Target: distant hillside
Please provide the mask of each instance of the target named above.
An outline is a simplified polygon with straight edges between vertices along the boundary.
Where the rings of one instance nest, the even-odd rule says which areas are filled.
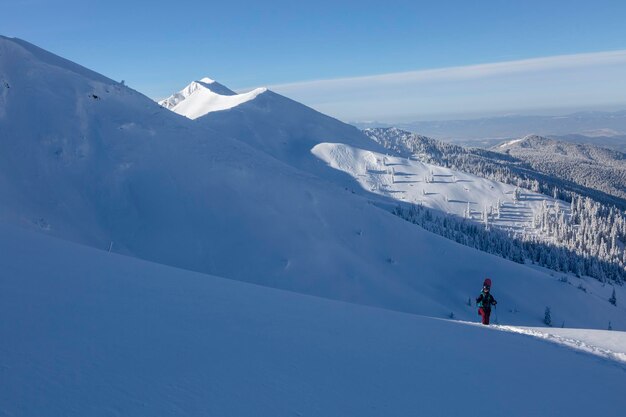
[[[572,143],[589,144],[618,151],[624,153],[626,152],[626,135],[604,136],[605,135],[595,136],[590,136],[578,134],[568,134],[570,135],[554,136],[548,136],[549,138]]]
[[[596,136],[577,134],[568,134],[566,135],[547,135],[548,138],[572,143],[588,144],[610,149],[616,150],[620,152],[626,152],[626,135],[618,135],[610,136],[600,135]],[[509,137],[511,138],[488,139],[490,138],[476,139],[443,139],[444,141],[466,147],[475,147],[489,149],[501,144],[505,140],[513,140],[519,137]]]
[[[493,148],[493,150],[512,156],[526,163],[536,170],[546,174],[561,178],[626,200],[626,154],[617,151],[586,144],[576,144],[533,135],[504,143]]]

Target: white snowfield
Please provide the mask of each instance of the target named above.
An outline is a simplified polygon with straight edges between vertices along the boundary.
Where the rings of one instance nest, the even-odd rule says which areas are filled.
[[[217,111],[227,110],[254,99],[259,95],[267,91],[267,88],[258,88],[242,94],[237,94],[231,90],[209,78],[205,78],[193,82],[179,92],[159,102],[159,104],[177,113],[192,119],[196,119],[209,113]]]
[[[559,417],[622,416],[626,405],[623,389],[625,364],[602,359],[535,338],[462,323],[417,316],[297,294],[168,267],[62,241],[12,227],[0,226],[0,415],[13,416],[237,416],[367,417],[421,415],[450,417],[484,415],[484,403],[488,403],[488,415],[514,417],[543,416]]]
[[[312,149],[313,154],[335,169],[348,173],[365,189],[376,194],[407,203],[418,204],[460,217],[471,218],[480,222],[485,209],[489,214],[489,225],[523,233],[537,233],[532,225],[534,214],[538,212],[545,200],[548,207],[554,207],[557,203],[562,211],[569,213],[568,203],[520,188],[519,198],[515,198],[515,186],[497,182],[462,172],[405,158],[396,157],[339,143],[321,143]]]

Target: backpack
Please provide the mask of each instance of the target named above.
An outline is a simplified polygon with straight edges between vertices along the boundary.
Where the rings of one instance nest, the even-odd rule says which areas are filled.
[[[491,308],[491,304],[493,299],[493,296],[489,293],[480,292],[482,293],[479,296],[480,300],[478,304],[479,307],[486,308]]]

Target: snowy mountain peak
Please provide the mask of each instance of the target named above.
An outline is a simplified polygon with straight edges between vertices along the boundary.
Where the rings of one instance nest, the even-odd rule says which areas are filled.
[[[236,95],[236,93],[225,86],[208,77],[205,77],[199,80],[193,81],[180,91],[165,99],[159,102],[159,104],[171,110],[177,105],[188,98],[198,90],[205,90],[219,95],[228,96]]]
[[[227,96],[236,95],[237,93],[220,83],[208,77],[205,77],[197,81],[191,82],[197,87],[201,87],[211,91],[214,93]]]
[[[225,86],[208,77],[192,82],[182,90],[159,102],[160,105],[179,114],[187,117],[191,119],[196,119],[209,113],[216,111],[227,110],[254,99],[259,95],[267,91],[267,88],[258,88],[246,93],[238,94]]]

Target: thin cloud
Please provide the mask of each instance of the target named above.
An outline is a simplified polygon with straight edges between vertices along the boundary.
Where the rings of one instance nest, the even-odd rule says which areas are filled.
[[[626,50],[566,55],[510,61],[356,77],[306,81],[269,86],[273,90],[293,98],[320,110],[341,118],[355,120],[379,118],[408,117],[412,114],[443,114],[448,112],[457,114],[470,105],[473,111],[492,111],[506,106],[507,110],[526,109],[533,106],[533,101],[541,100],[536,105],[545,107],[587,105],[598,105],[604,100],[608,104],[621,100],[626,102],[626,84],[623,80],[626,69]]]
[[[372,83],[401,84],[412,82],[437,81],[454,81],[472,79],[519,73],[538,72],[552,70],[620,64],[626,63],[626,50],[557,56],[472,65],[383,74],[367,76],[317,80],[281,84],[277,84],[269,87],[276,90],[282,90],[325,87],[349,86],[353,84],[361,85]]]

